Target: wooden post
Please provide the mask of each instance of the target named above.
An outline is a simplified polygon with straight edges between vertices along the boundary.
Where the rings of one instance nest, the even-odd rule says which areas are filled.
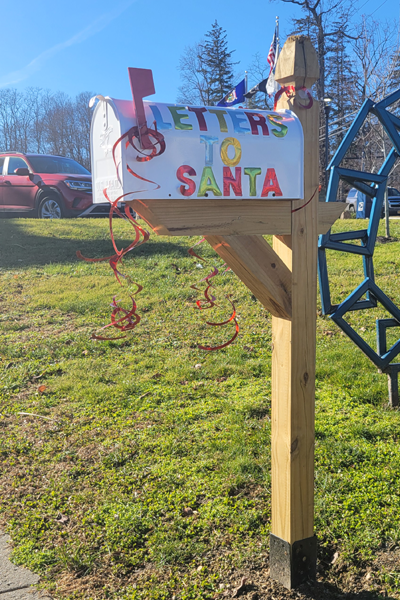
[[[216,251],[272,314],[273,353],[272,358],[272,519],[270,545],[270,575],[289,589],[315,576],[317,547],[314,532],[314,414],[315,392],[317,263],[317,234],[326,232],[338,217],[342,208],[334,203],[318,204],[319,168],[318,144],[319,138],[319,104],[312,100],[309,90],[319,75],[317,55],[308,37],[292,36],[285,44],[278,60],[275,79],[284,86],[293,86],[280,96],[278,108],[290,109],[298,116],[304,132],[304,198],[300,200],[208,199],[193,199],[189,201],[160,199],[134,200],[128,202],[148,223],[158,235],[193,235],[202,233]],[[272,249],[262,236],[269,233],[274,234]]]
[[[293,36],[285,43],[277,64],[276,79],[282,86],[295,86],[294,96],[290,97],[284,92],[279,100],[278,108],[288,108],[296,113],[302,124],[304,135],[304,200],[292,202],[292,235],[274,237],[273,248],[282,261],[292,271],[292,319],[288,320],[274,316],[272,320],[273,351],[272,364],[272,520],[270,547],[270,576],[290,589],[309,578],[314,578],[316,570],[316,539],[314,535],[314,414],[315,392],[316,297],[317,289],[317,235],[319,168],[318,152],[319,112],[318,104],[315,100],[311,107],[305,108],[311,100],[299,88],[310,88],[319,76],[318,63],[316,53],[309,39],[301,36]]]

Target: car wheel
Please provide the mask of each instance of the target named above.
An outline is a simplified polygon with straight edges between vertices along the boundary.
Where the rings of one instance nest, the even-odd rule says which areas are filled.
[[[53,197],[45,197],[40,203],[38,210],[38,218],[43,219],[61,219],[63,216],[63,209],[61,203],[57,198]]]

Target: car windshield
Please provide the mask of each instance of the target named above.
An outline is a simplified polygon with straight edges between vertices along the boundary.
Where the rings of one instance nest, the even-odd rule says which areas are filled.
[[[400,192],[395,188],[389,188],[389,195],[394,196],[400,196]]]
[[[90,175],[90,172],[85,168],[74,160],[62,157],[48,156],[29,156],[28,158],[35,173],[58,174],[69,174]]]

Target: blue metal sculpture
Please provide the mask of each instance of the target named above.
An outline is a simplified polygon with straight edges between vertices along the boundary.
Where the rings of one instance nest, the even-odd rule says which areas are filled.
[[[400,89],[376,104],[370,98],[365,101],[358,114],[329,164],[330,176],[326,202],[336,201],[340,179],[343,180],[372,199],[372,206],[368,229],[334,234],[330,232],[319,237],[318,267],[322,308],[322,313],[329,316],[370,359],[380,369],[389,375],[389,390],[392,395],[392,389],[397,388],[397,375],[400,370],[400,363],[391,363],[400,352],[400,339],[391,348],[387,349],[386,332],[388,327],[400,326],[400,311],[376,284],[374,280],[373,257],[388,176],[400,154],[400,119],[388,112],[387,108],[400,99]],[[343,168],[339,166],[370,112],[377,117],[391,140],[393,147],[377,174]],[[364,280],[341,304],[332,304],[331,299],[326,257],[326,249],[337,250],[362,256],[363,262]],[[369,345],[349,324],[343,317],[349,311],[367,309],[377,306],[377,301],[383,305],[393,318],[377,320],[377,351],[373,350]],[[392,405],[396,401],[392,397]]]

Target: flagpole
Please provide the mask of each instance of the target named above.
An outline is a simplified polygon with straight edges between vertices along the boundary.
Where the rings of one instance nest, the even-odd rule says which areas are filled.
[[[276,16],[276,30],[275,28],[276,34],[276,48],[275,63],[273,71],[274,82],[275,80],[275,69],[279,55],[280,38],[279,37],[279,16]]]
[[[248,91],[248,73],[249,72],[245,71],[245,93],[249,92]],[[245,107],[248,108],[248,99],[249,98],[245,97]]]
[[[276,26],[277,44],[276,58],[275,65],[279,54],[279,45],[280,41],[279,34],[279,16],[276,16]]]

